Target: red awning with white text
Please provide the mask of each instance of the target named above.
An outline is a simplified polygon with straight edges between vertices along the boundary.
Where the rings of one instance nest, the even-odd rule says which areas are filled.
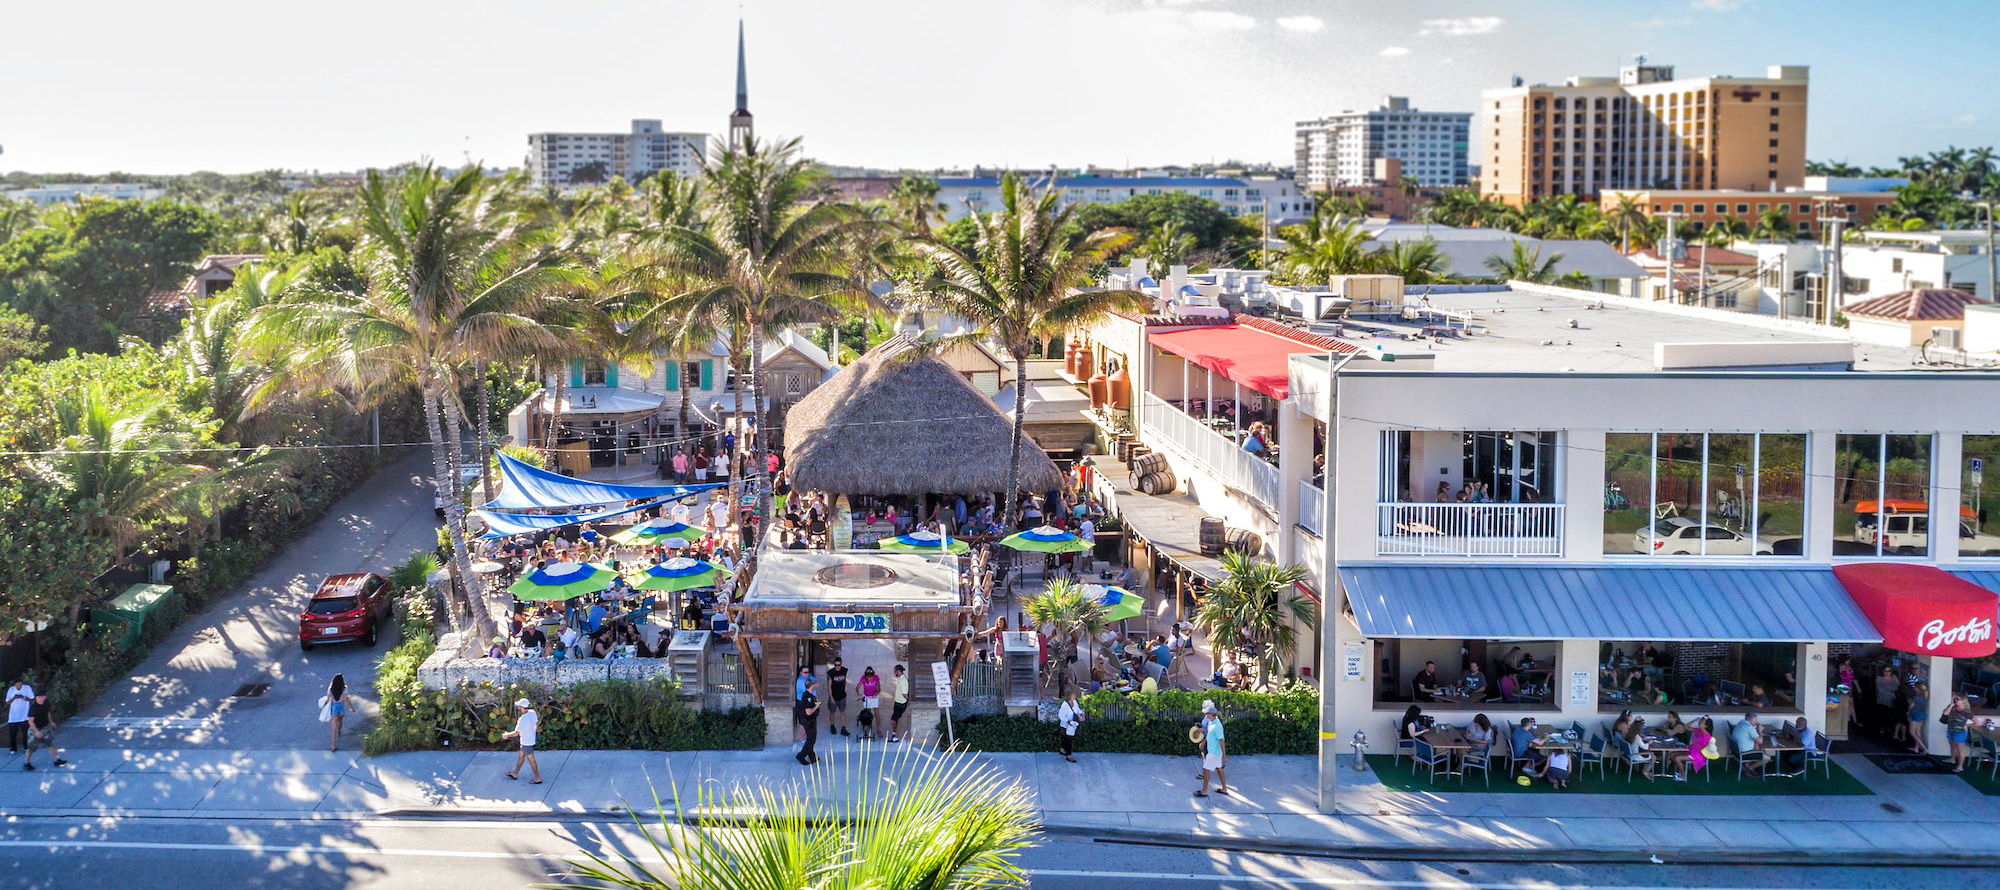
[[[1920,655],[1968,658],[1988,657],[1996,652],[1996,610],[2000,610],[2000,595],[1932,566],[1882,563],[1834,566],[1834,575],[1882,635],[1885,647]]]

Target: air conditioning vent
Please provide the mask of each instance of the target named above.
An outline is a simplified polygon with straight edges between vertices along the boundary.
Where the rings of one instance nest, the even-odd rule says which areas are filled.
[[[1931,328],[1930,338],[1934,347],[1955,350],[1960,349],[1961,330],[1953,327],[1940,326]]]

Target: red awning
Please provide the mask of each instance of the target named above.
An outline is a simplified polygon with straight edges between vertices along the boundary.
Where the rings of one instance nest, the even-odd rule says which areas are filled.
[[[1881,563],[1835,566],[1834,575],[1882,635],[1885,647],[1921,655],[1972,658],[1989,656],[1996,652],[1995,621],[2000,609],[2000,595],[1931,566]]]
[[[1282,401],[1288,392],[1288,357],[1294,354],[1323,355],[1329,351],[1328,346],[1311,344],[1242,324],[1231,324],[1149,334],[1152,344],[1245,387]]]

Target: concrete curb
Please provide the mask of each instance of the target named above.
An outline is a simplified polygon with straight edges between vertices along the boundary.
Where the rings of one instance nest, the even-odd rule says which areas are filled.
[[[1098,825],[1068,825],[1044,824],[1043,834],[1166,846],[1229,850],[1318,857],[1418,861],[1599,864],[1651,864],[1655,856],[1668,865],[1824,865],[1893,867],[1918,866],[1941,868],[1989,868],[2000,866],[2000,853],[1856,851],[1805,851],[1794,849],[1731,847],[1726,849],[1657,847],[1647,848],[1498,848],[1359,845],[1110,827]]]

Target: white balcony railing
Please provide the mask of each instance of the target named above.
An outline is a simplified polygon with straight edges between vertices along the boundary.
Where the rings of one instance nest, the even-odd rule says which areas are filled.
[[[1297,525],[1316,535],[1323,535],[1322,526],[1325,498],[1323,491],[1309,480],[1299,480],[1299,500]]]
[[[1378,503],[1377,556],[1455,556],[1562,557],[1563,504],[1449,503]]]
[[[1146,393],[1142,427],[1146,444],[1156,448],[1165,445],[1175,448],[1216,476],[1222,483],[1255,499],[1266,507],[1275,510],[1278,501],[1279,475],[1276,467],[1258,456],[1245,451],[1229,438],[1209,428],[1201,422],[1155,396]]]

